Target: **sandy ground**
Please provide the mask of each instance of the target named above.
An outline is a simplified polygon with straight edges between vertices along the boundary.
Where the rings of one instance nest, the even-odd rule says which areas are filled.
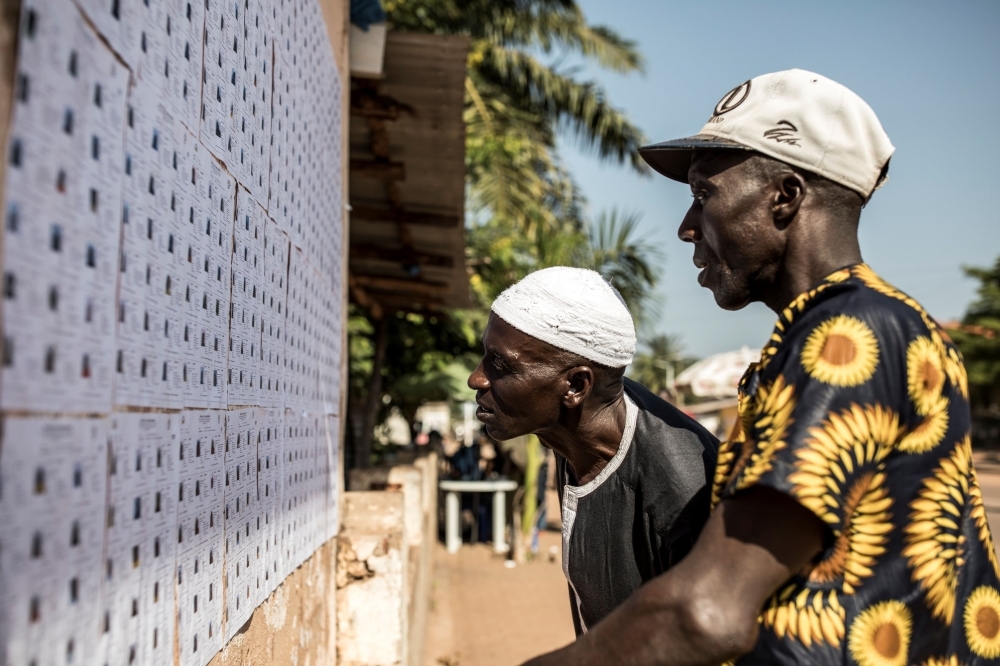
[[[489,544],[464,545],[457,554],[448,554],[442,545],[438,544],[435,557],[425,661],[426,666],[509,666],[568,643],[575,638],[570,611],[567,587],[559,559],[560,534],[546,531],[540,538],[540,558],[515,568],[505,568],[503,557],[493,553]],[[549,560],[548,552],[553,546],[557,551],[553,562]]]
[[[434,578],[426,648],[425,666],[514,666],[531,657],[562,646],[574,639],[567,589],[560,562],[560,535],[556,532],[545,532],[541,540],[541,558],[513,569],[505,568],[503,558],[493,554],[488,544],[466,545],[456,554],[449,555],[439,543],[435,553]],[[1000,536],[1000,456],[976,454],[976,466],[995,540]],[[548,561],[548,550],[555,547],[555,562]]]

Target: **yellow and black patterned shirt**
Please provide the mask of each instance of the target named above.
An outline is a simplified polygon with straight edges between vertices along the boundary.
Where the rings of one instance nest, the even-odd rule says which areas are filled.
[[[712,502],[759,484],[786,493],[814,513],[829,528],[829,540],[819,560],[792,579],[764,607],[757,646],[739,664],[858,664],[862,666],[960,666],[1000,661],[1000,572],[971,455],[967,380],[961,357],[950,340],[918,303],[883,281],[864,263],[838,271],[784,309],[758,364],[751,366],[740,385],[740,422],[731,440],[720,447]]]

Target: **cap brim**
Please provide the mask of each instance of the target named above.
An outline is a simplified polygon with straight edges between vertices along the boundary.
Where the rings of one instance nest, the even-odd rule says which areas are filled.
[[[659,173],[669,178],[682,183],[688,183],[688,172],[695,152],[703,150],[737,150],[752,151],[752,148],[728,139],[713,136],[705,134],[701,134],[645,146],[639,149],[640,155],[649,166]]]

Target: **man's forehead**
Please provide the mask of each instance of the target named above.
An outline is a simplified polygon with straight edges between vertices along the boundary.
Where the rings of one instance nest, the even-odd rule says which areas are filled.
[[[688,183],[698,180],[707,180],[747,161],[754,153],[741,150],[699,150],[694,153],[688,172]]]
[[[496,315],[491,313],[483,338],[485,347],[489,350],[503,355],[511,359],[519,359],[525,361],[531,361],[549,357],[556,349],[551,345],[526,334],[512,326]]]

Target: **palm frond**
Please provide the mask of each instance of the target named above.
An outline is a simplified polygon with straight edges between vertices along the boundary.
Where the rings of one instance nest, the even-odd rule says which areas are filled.
[[[668,381],[671,371],[675,374],[692,363],[693,359],[683,357],[680,339],[676,336],[665,334],[658,334],[644,341],[630,366],[628,374],[631,378],[657,393],[669,388]]]
[[[515,222],[522,232],[532,237],[539,229],[578,228],[581,223],[582,196],[567,172],[558,163],[548,125],[535,116],[509,103],[503,91],[471,75],[467,80],[466,131],[466,156],[469,185],[469,207],[475,217],[492,216]]]
[[[629,164],[640,173],[647,174],[647,168],[638,154],[638,148],[645,143],[645,136],[624,114],[609,103],[600,87],[591,82],[580,82],[557,73],[529,54],[489,43],[476,44],[481,53],[477,66],[479,76],[503,89],[516,106],[539,114],[548,119],[555,125],[563,125],[574,135],[583,149],[596,153],[600,158]]]
[[[642,71],[644,62],[633,41],[624,38],[605,26],[589,26],[582,12],[576,6],[569,8],[545,6],[536,6],[526,11],[518,12],[513,11],[501,13],[491,27],[493,31],[485,36],[488,41],[507,48],[538,48],[547,53],[559,48],[575,52],[603,67],[619,73]]]
[[[656,246],[644,239],[636,237],[640,216],[635,213],[623,213],[617,210],[600,214],[590,227],[589,254],[584,260],[590,267],[603,275],[619,291],[637,322],[650,319],[651,311],[650,296],[659,279],[661,271],[658,264],[662,259],[662,254]]]
[[[384,7],[392,29],[413,32],[427,32],[437,34],[468,34],[474,39],[487,37],[495,33],[495,26],[509,16],[524,16],[534,12],[552,12],[576,10],[575,0],[384,0]]]

